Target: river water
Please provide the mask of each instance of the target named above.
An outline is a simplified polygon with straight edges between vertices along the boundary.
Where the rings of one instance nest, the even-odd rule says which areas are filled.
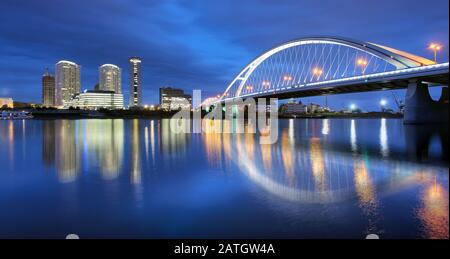
[[[63,238],[70,233],[76,233],[82,238],[361,238],[373,232],[383,238],[449,238],[449,204],[448,127],[436,126],[406,126],[398,119],[312,119],[280,120],[278,141],[271,145],[260,145],[257,134],[176,134],[170,131],[169,120],[153,120],[91,119],[87,120],[30,120],[0,121],[0,238]]]

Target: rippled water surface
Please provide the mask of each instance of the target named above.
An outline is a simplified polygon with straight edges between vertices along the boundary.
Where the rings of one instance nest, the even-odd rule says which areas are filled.
[[[278,141],[272,145],[260,145],[258,134],[176,134],[171,132],[168,120],[91,120],[52,120],[0,121],[0,237],[41,237],[62,238],[69,233],[76,233],[82,237],[193,238],[317,238],[324,237],[363,238],[369,233],[375,233],[384,238],[448,238],[448,197],[448,127],[432,126],[406,126],[398,119],[332,119],[280,120]],[[223,122],[224,127],[233,127],[233,122]]]

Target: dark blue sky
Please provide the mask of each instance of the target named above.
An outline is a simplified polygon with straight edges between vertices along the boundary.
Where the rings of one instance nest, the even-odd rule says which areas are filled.
[[[46,66],[53,72],[55,63],[62,59],[75,61],[82,66],[81,77],[82,89],[91,89],[98,82],[98,67],[105,63],[118,64],[123,70],[123,91],[128,97],[128,69],[127,58],[131,56],[143,57],[143,89],[144,103],[158,103],[158,88],[162,86],[173,86],[187,90],[202,89],[205,96],[221,93],[241,68],[262,52],[280,43],[296,38],[314,35],[330,35],[347,37],[381,44],[431,58],[431,52],[426,48],[430,42],[437,41],[445,46],[439,57],[441,61],[448,61],[449,0],[412,1],[408,0],[349,0],[345,1],[325,0],[320,1],[280,0],[224,0],[220,1],[204,0],[94,0],[88,1],[34,0],[0,0],[0,96],[10,96],[19,101],[41,102],[41,76]],[[389,92],[329,96],[328,100],[336,109],[353,102],[364,109],[375,109],[378,105],[378,100],[384,96],[394,105]],[[303,101],[324,102],[322,98],[309,98]]]

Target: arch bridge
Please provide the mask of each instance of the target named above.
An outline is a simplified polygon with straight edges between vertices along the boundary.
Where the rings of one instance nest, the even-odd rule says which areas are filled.
[[[449,76],[449,63],[438,64],[428,59],[399,50],[377,44],[336,37],[309,37],[290,41],[275,47],[265,52],[252,61],[239,72],[216,102],[224,103],[251,97],[256,98],[277,98],[282,99],[346,93],[408,88],[405,103],[405,122],[417,123],[424,122],[432,122],[442,116],[442,112],[448,113],[448,87],[444,88],[440,101],[436,103],[432,101],[428,93],[427,86],[448,86]],[[421,119],[417,111],[426,111],[436,114],[436,119],[432,115]],[[446,106],[439,106],[446,102]]]

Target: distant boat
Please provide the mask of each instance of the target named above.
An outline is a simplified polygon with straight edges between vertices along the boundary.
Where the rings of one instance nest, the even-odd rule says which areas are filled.
[[[3,111],[2,110],[0,119],[2,120],[21,119],[19,120],[25,119],[29,119],[33,118],[32,114],[30,112],[24,111]]]

